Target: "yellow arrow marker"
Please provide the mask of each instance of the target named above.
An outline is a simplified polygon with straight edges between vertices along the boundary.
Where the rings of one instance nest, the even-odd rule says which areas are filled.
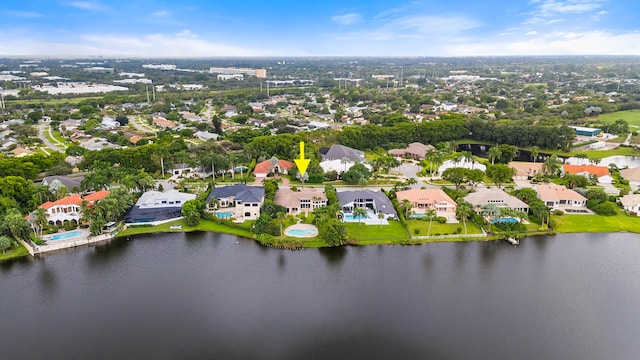
[[[302,140],[300,143],[300,158],[294,160],[294,161],[300,173],[303,177],[310,163],[310,159],[305,159],[304,156],[304,143]]]

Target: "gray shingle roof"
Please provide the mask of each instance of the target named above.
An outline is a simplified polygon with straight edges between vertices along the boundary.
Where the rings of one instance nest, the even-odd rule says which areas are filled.
[[[264,197],[264,187],[260,186],[248,186],[244,184],[236,184],[234,185],[214,188],[209,195],[206,201],[209,202],[215,197],[219,199],[221,198],[234,197],[235,200],[245,202],[260,202]]]
[[[355,162],[361,162],[365,160],[364,153],[361,151],[347,147],[342,145],[334,144],[327,152],[327,153],[323,155],[323,159],[332,160],[339,160],[343,158],[347,158]]]
[[[384,193],[379,191],[365,190],[359,190],[357,191],[350,191],[338,192],[337,194],[339,202],[343,205],[352,202],[357,199],[372,199],[377,212],[381,212],[385,214],[393,214],[394,216],[398,216],[391,202]]]

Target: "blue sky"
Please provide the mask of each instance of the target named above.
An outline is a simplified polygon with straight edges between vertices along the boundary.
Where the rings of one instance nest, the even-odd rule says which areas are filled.
[[[491,0],[405,1],[381,0],[357,1],[259,1],[195,0],[179,1],[131,0],[92,0],[82,1],[27,0],[23,1],[3,1],[0,7],[0,56],[7,55],[160,57],[275,56],[476,56],[499,55],[563,55],[586,54],[640,55],[640,3],[636,0]]]

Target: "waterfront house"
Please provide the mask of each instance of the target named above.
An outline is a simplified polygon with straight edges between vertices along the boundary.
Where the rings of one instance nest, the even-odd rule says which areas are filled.
[[[486,171],[486,166],[476,161],[469,161],[465,159],[461,159],[460,161],[450,160],[444,161],[442,165],[438,169],[438,175],[441,176],[444,171],[450,168],[478,169],[484,172]]]
[[[551,183],[547,184],[539,184],[534,187],[538,194],[538,197],[549,207],[556,209],[561,209],[575,207],[585,207],[587,200],[586,198],[575,191],[562,186]]]
[[[629,169],[624,169],[620,170],[620,174],[625,180],[629,181],[629,185],[634,188],[636,188],[640,187],[640,168],[627,168]]]
[[[449,218],[455,218],[457,206],[456,202],[452,199],[441,189],[410,189],[408,190],[400,191],[396,192],[397,201],[401,204],[407,199],[411,204],[411,208],[412,214],[417,217],[423,217],[428,210],[436,210],[436,215]]]
[[[620,202],[623,206],[624,210],[628,212],[629,215],[636,216],[640,216],[640,194],[628,194],[620,198]]]
[[[474,192],[469,194],[463,199],[477,208],[481,208],[489,204],[493,204],[500,208],[507,208],[513,210],[528,212],[529,210],[529,206],[518,198],[508,194],[500,188],[479,188]]]
[[[109,191],[104,190],[82,197],[78,194],[73,194],[65,197],[53,202],[46,202],[38,207],[46,211],[47,220],[50,224],[61,225],[66,221],[72,222],[78,224],[82,215],[81,212],[83,201],[87,201],[88,205],[92,205],[109,195]]]
[[[610,175],[609,168],[605,166],[587,165],[577,165],[563,164],[563,172],[577,175],[581,175],[587,177],[594,176],[598,179],[598,183],[604,183],[609,184],[613,183],[614,178]]]
[[[280,205],[286,208],[286,213],[289,215],[296,215],[300,213],[307,214],[317,208],[327,205],[327,198],[324,192],[311,188],[303,188],[298,191],[294,191],[289,189],[279,189],[276,193],[274,201],[276,205]]]
[[[217,187],[213,189],[206,200],[209,209],[217,216],[221,218],[234,218],[239,221],[256,220],[260,215],[260,209],[264,202],[264,187],[260,186],[248,186],[244,184],[235,184],[230,186]]]
[[[337,193],[339,201],[342,207],[343,215],[351,215],[355,207],[364,208],[375,215],[382,213],[385,218],[397,218],[397,214],[391,202],[383,192],[368,190],[357,190],[355,191],[343,191]]]
[[[515,169],[515,174],[513,177],[514,180],[529,180],[538,174],[543,172],[543,163],[519,162],[509,162],[508,167]]]
[[[387,152],[396,157],[408,157],[412,158],[416,160],[421,160],[425,158],[425,154],[430,150],[436,149],[431,145],[425,145],[419,142],[410,143],[406,148],[402,149],[392,149]]]
[[[128,225],[139,225],[143,224],[156,225],[182,218],[182,206],[185,202],[196,198],[196,194],[183,193],[176,190],[171,190],[163,192],[153,190],[146,192],[141,196],[133,207],[129,210],[125,216],[125,223]]]

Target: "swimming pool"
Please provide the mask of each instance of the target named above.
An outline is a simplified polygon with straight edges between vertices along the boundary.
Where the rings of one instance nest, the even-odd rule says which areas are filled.
[[[355,218],[353,214],[346,214],[345,213],[344,218],[346,221],[358,221],[364,219],[370,219],[370,217],[368,216],[355,216]]]
[[[286,230],[286,234],[292,236],[302,237],[315,236],[319,233],[316,229],[291,229],[287,231]]]
[[[220,218],[221,219],[228,219],[232,217],[233,213],[229,211],[221,212],[223,211],[216,211],[215,213],[216,217]]]
[[[511,217],[505,217],[501,218],[496,218],[491,221],[494,223],[515,223],[519,222],[518,219]]]
[[[83,232],[78,230],[74,231],[72,231],[53,235],[45,237],[44,238],[45,240],[49,240],[53,241],[66,239],[79,236],[83,234]]]

